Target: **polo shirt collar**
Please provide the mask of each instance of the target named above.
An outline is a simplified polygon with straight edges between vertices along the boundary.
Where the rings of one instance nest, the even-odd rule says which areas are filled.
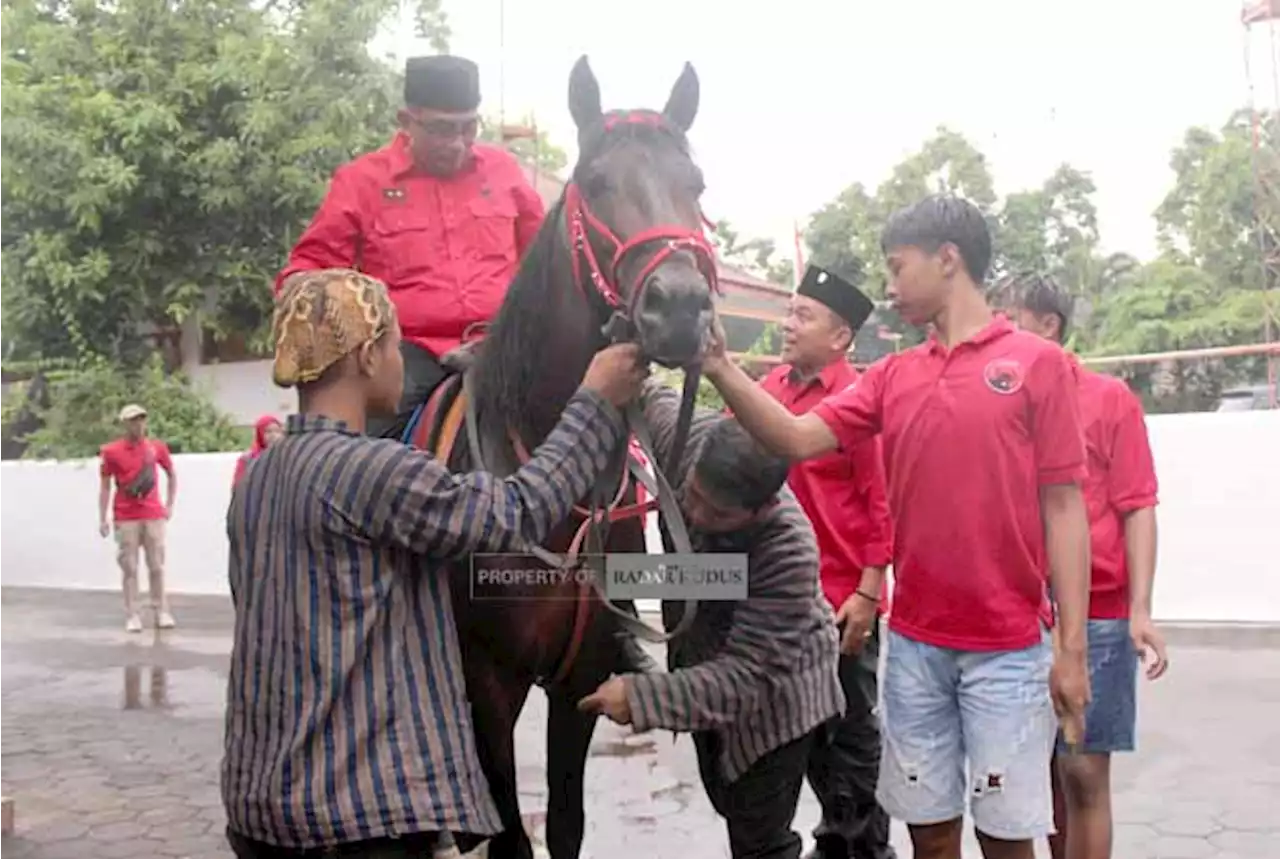
[[[958,343],[950,350],[943,344],[935,331],[929,335],[928,347],[931,354],[944,356],[950,351],[955,351],[966,346],[978,348],[1013,333],[1016,329],[1005,315],[997,313],[989,324],[966,340]]]

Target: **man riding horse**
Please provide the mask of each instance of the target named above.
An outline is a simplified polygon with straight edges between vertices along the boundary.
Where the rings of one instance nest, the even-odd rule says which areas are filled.
[[[384,281],[402,324],[406,384],[398,415],[372,419],[369,435],[391,435],[403,418],[444,376],[438,358],[465,341],[469,331],[488,323],[498,310],[521,257],[537,233],[545,207],[515,158],[502,148],[476,143],[480,97],[478,68],[472,61],[456,56],[411,57],[406,64],[403,108],[397,113],[400,128],[388,145],[337,168],[324,200],[294,248],[274,287],[278,296],[285,283],[302,272],[349,267]]]

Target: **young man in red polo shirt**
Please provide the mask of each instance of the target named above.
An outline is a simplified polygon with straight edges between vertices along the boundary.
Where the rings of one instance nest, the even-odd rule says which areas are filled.
[[[809,859],[891,859],[896,855],[889,843],[890,820],[875,798],[881,740],[876,716],[879,639],[878,616],[885,602],[885,570],[891,559],[892,536],[879,440],[873,437],[849,450],[793,464],[788,475],[789,485],[813,525],[821,555],[820,582],[842,632],[839,674],[846,701],[845,715],[831,724],[809,757],[808,779],[824,811],[815,833],[816,846]],[[797,290],[783,324],[782,364],[763,380],[762,387],[794,414],[804,414],[830,395],[853,385],[859,376],[846,357],[855,335],[875,306],[849,282],[811,265]]]
[[[1055,706],[1069,737],[1078,742],[1088,696],[1085,626],[1088,600],[1089,536],[1081,485],[1085,475],[1084,443],[1070,363],[1061,349],[993,314],[980,288],[991,261],[991,239],[984,217],[971,203],[951,196],[933,196],[892,214],[881,236],[890,274],[888,294],[901,316],[915,326],[933,322],[936,331],[926,343],[875,363],[859,381],[800,416],[792,415],[725,358],[722,331],[713,340],[703,367],[741,423],[766,446],[797,461],[849,449],[877,434],[881,435],[894,529],[895,586],[882,693],[884,745],[877,795],[888,814],[909,824],[916,858],[959,859],[966,798],[985,857],[1034,858],[1033,842],[1053,830],[1049,757],[1056,733]],[[1045,588],[1050,578],[1059,609],[1061,643],[1056,656],[1048,632],[1052,618]]]
[[[1092,700],[1086,713],[1084,740],[1078,754],[1069,754],[1060,737],[1055,756],[1055,809],[1058,834],[1049,839],[1054,859],[1110,859],[1112,843],[1110,772],[1111,753],[1135,750],[1137,665],[1140,659],[1148,663],[1147,676],[1153,680],[1165,673],[1168,663],[1163,637],[1151,619],[1151,597],[1155,570],[1157,482],[1141,403],[1122,380],[1084,368],[1068,353],[1075,369],[1088,458],[1088,475],[1084,487],[1090,523],[1092,572],[1087,634]],[[1072,318],[1073,300],[1053,279],[1035,274],[1014,276],[999,292],[1019,328],[1062,344]]]
[[[172,512],[176,498],[177,481],[169,449],[164,442],[147,438],[146,409],[132,403],[121,410],[120,419],[125,429],[123,437],[101,447],[99,514],[101,535],[105,538],[112,532],[107,513],[112,510],[125,603],[127,631],[135,633],[143,630],[138,605],[138,554],[140,548],[145,556],[149,577],[148,596],[158,629],[170,629],[176,625],[169,606],[164,578],[165,526]],[[157,466],[167,474],[167,498],[161,504]],[[112,503],[112,481],[116,486]]]
[[[532,243],[544,216],[544,205],[515,158],[501,147],[477,143],[480,85],[477,64],[459,56],[410,57],[405,67],[404,106],[398,113],[400,129],[388,145],[337,168],[324,201],[299,239],[275,284],[277,297],[288,279],[317,269],[352,268],[385,282],[402,326],[406,382],[399,416],[371,418],[367,432],[374,436],[392,433],[445,375],[438,360],[496,315],[524,250]]]

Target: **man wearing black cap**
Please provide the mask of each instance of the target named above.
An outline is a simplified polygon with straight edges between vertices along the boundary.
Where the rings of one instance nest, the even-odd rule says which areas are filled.
[[[274,285],[278,295],[287,279],[308,270],[353,268],[385,282],[403,328],[406,380],[400,418],[371,422],[368,434],[380,435],[400,424],[403,418],[444,376],[437,359],[495,316],[523,252],[533,240],[544,214],[544,206],[516,160],[502,148],[476,143],[480,96],[478,67],[470,60],[453,56],[414,57],[407,61],[404,90],[405,107],[398,112],[399,131],[387,146],[339,167],[319,210],[299,240]]]
[[[875,798],[880,756],[880,734],[875,715],[879,650],[878,616],[887,603],[884,586],[885,569],[891,559],[892,536],[879,440],[873,438],[850,449],[792,464],[787,482],[813,524],[820,549],[820,583],[841,628],[840,679],[846,701],[844,717],[832,721],[811,753],[808,777],[823,810],[812,858],[888,859],[896,854],[889,845],[889,818]],[[763,380],[762,387],[794,414],[806,413],[827,396],[855,385],[859,375],[846,358],[855,336],[873,310],[873,303],[850,283],[828,271],[810,265],[793,299],[783,326],[782,364]]]

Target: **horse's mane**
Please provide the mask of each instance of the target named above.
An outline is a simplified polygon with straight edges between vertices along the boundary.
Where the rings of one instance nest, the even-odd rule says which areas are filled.
[[[475,378],[473,389],[479,414],[509,414],[512,425],[526,424],[528,415],[537,410],[533,401],[538,373],[546,373],[546,366],[536,358],[546,350],[548,300],[554,289],[551,279],[555,268],[554,257],[560,246],[557,231],[562,219],[564,194],[547,212],[533,242],[524,252],[518,270],[484,339],[484,344],[474,366]]]

